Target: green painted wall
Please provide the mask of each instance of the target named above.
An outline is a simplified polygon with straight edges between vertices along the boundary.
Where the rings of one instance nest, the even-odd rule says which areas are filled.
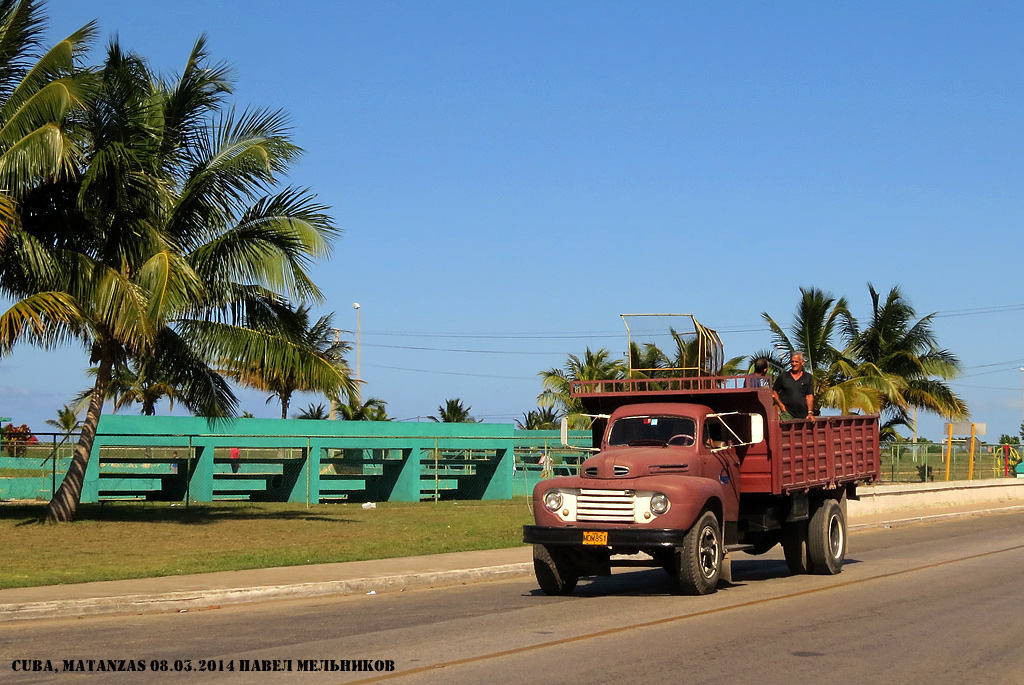
[[[226,499],[248,499],[301,502],[341,500],[410,501],[433,498],[510,499],[514,427],[501,424],[460,424],[241,419],[211,422],[195,417],[153,417],[106,415],[101,420],[83,491],[83,502],[119,497],[137,497],[204,502]],[[229,454],[236,446],[241,456],[234,464]],[[141,462],[139,448],[151,450]]]
[[[82,502],[125,499],[207,502],[222,500],[264,500],[314,503],[336,501],[418,501],[426,499],[505,499],[528,494],[541,478],[540,455],[546,452],[555,460],[553,476],[574,474],[582,453],[567,450],[559,444],[559,431],[521,431],[508,424],[463,424],[240,419],[211,422],[196,417],[150,417],[108,414],[102,418],[85,477]],[[56,473],[32,476],[14,467],[38,466],[39,459],[33,455],[18,463],[0,458],[0,498],[50,498],[53,480],[59,483],[70,461],[60,457]],[[588,445],[589,432],[572,432],[572,441]],[[240,458],[235,462],[229,456],[233,447],[239,448]],[[40,444],[39,455],[52,449]]]

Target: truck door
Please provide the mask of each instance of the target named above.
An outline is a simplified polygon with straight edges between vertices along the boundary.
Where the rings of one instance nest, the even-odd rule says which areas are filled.
[[[702,433],[705,447],[710,454],[705,463],[705,477],[717,478],[722,487],[724,500],[723,505],[726,520],[734,521],[738,519],[740,488],[740,462],[736,450],[732,445],[733,440],[727,439],[728,433],[718,418],[710,418],[705,420]]]

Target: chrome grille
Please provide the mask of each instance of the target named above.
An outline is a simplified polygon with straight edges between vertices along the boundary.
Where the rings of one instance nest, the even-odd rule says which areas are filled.
[[[629,466],[619,465],[615,465],[613,468],[613,474],[617,477],[621,477],[628,476],[630,472]]]
[[[581,489],[577,502],[577,520],[581,522],[630,523],[634,523],[634,506],[635,496],[632,490],[603,490]]]
[[[584,474],[587,476],[598,476],[598,468],[594,466],[584,468]]]

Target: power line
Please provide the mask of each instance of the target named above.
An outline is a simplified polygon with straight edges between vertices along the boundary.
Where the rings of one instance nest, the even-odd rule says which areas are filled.
[[[1005,305],[986,307],[972,308],[968,309],[947,311],[948,312],[939,311],[933,314],[933,318],[939,318],[999,313],[1003,313],[1024,310],[1024,304],[1014,304],[1012,305]]]
[[[466,334],[458,333],[416,332],[382,331],[364,331],[363,336],[372,335],[399,337],[443,338],[460,339],[521,339],[525,340],[536,339],[558,340],[565,339],[624,338],[625,331],[572,332],[568,333],[554,332],[505,333]],[[766,326],[751,327],[747,326],[731,326],[715,329],[721,333],[769,332],[770,328]],[[668,331],[656,329],[635,330],[633,335],[669,335]]]
[[[604,331],[587,332],[534,332],[465,334],[455,333],[384,331],[363,331],[366,336],[385,336],[415,338],[483,340],[574,340],[623,339],[623,331]],[[534,356],[557,356],[565,354],[565,350],[550,352],[518,350],[488,350],[461,348],[442,348],[427,346],[399,345],[364,343],[365,347],[375,348],[468,354]],[[953,317],[1003,313],[1024,310],[1024,304],[1003,305],[934,312],[933,317]],[[517,380],[524,380],[519,377],[437,371],[396,367],[376,366],[382,368],[423,373]],[[758,333],[771,332],[767,326],[746,326],[737,325],[718,328],[721,333]],[[1024,358],[1002,362],[972,366],[966,368],[977,369],[1004,366],[1017,366],[1024,363]],[[635,330],[632,337],[637,338],[645,336],[661,337],[669,334],[664,330]],[[1002,372],[1009,369],[998,369],[992,372],[973,373],[963,376],[968,377]]]
[[[363,336],[378,336],[456,339],[483,339],[528,340],[540,339],[553,340],[598,339],[622,339],[624,332],[604,330],[599,331],[551,332],[477,333],[450,333],[394,331],[370,331],[363,331]],[[944,311],[940,310],[928,315],[934,318],[943,318],[1005,313],[1024,310],[1024,303]],[[770,332],[770,327],[763,325],[730,325],[717,328],[718,333],[753,333]],[[646,329],[633,331],[633,337],[649,335],[657,336],[668,335],[667,331]],[[392,346],[402,349],[438,349],[413,347],[407,348]],[[479,350],[442,350],[461,352],[467,351],[482,352]],[[376,345],[383,348],[387,345]]]
[[[401,337],[443,338],[462,339],[580,339],[600,337],[622,337],[622,332],[574,333],[515,333],[505,334],[501,333],[489,334],[472,334],[409,332],[378,331],[380,332],[364,332],[364,335],[375,335]]]
[[[372,368],[407,371],[410,372],[435,374],[440,375],[461,376],[483,378],[489,378],[511,380],[535,380],[535,377],[518,377],[483,374],[476,374],[445,371],[438,371],[379,365],[368,364],[363,365]]]
[[[1007,369],[1002,369],[1000,370],[990,371],[971,374],[965,374],[959,378],[970,378],[1000,373],[1004,373]],[[958,381],[954,380],[950,382],[956,383]]]
[[[537,355],[548,356],[564,354],[564,351],[554,352],[509,351],[505,350],[482,350],[466,349],[444,348],[436,348],[420,346],[409,346],[378,344],[368,344],[364,343],[363,347],[369,347],[393,349],[400,349],[426,351],[467,353],[476,354],[526,355]]]
[[[1015,359],[1013,360],[1009,360],[1002,362],[978,365],[967,367],[965,368],[983,368],[997,366],[1015,366],[1019,367],[1020,364],[1024,363],[1024,359]]]

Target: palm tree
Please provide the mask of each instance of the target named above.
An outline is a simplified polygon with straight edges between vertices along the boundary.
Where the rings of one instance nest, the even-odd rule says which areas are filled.
[[[523,421],[516,420],[518,428],[525,430],[549,430],[558,429],[560,418],[556,411],[550,407],[539,407],[524,414]]]
[[[629,367],[632,378],[650,378],[661,374],[658,370],[668,367],[670,363],[666,355],[654,343],[646,343],[642,344],[632,341],[630,345],[630,360]]]
[[[390,421],[386,409],[386,401],[372,397],[362,402],[357,394],[350,394],[347,403],[338,403],[337,407],[342,420],[357,421]]]
[[[326,420],[329,418],[328,411],[324,404],[320,403],[316,404],[310,403],[308,407],[299,413],[296,418],[303,420]]]
[[[141,405],[140,414],[148,416],[156,415],[156,406],[162,398],[167,397],[169,402],[169,409],[173,410],[176,393],[175,387],[165,378],[161,377],[162,368],[154,364],[150,358],[135,360],[128,360],[115,366],[112,372],[110,381],[107,386],[105,400],[112,401],[112,412],[116,413],[123,408],[137,404]],[[86,405],[94,389],[90,387],[83,390],[72,399],[76,406]],[[94,378],[98,371],[97,366],[86,370]]]
[[[335,227],[308,190],[276,189],[276,179],[300,153],[287,137],[287,123],[281,112],[225,110],[223,102],[230,89],[225,66],[210,64],[202,37],[196,43],[181,76],[169,82],[155,76],[141,57],[122,52],[116,41],[110,45],[96,88],[79,123],[86,156],[77,176],[37,187],[47,212],[19,214],[30,251],[15,258],[6,250],[0,281],[6,294],[21,299],[0,317],[0,347],[6,349],[22,339],[43,346],[76,339],[84,344],[97,368],[95,384],[71,468],[47,509],[47,520],[62,521],[74,518],[96,429],[114,369],[130,360],[148,359],[159,367],[181,402],[194,413],[212,418],[233,415],[237,402],[227,382],[209,366],[215,360],[230,359],[318,379],[319,387],[336,391],[345,376],[324,358],[310,354],[287,333],[292,330],[286,298],[317,300],[321,295],[306,273],[312,258],[327,255]]]
[[[265,364],[259,359],[254,365],[241,360],[226,360],[222,372],[246,387],[272,393],[267,402],[278,400],[281,404],[283,418],[287,418],[292,395],[297,391],[319,391],[330,395],[342,391],[350,395],[356,394],[356,386],[344,355],[352,349],[348,342],[334,338],[333,314],[323,315],[311,325],[308,305],[303,304],[294,309],[285,319],[291,324],[283,331],[284,336],[306,354],[319,359],[335,368],[341,378],[341,382],[322,386],[317,375],[308,376],[301,373],[299,368],[287,371]]]
[[[64,435],[68,435],[78,430],[81,424],[76,411],[70,405],[64,405],[57,412],[57,419],[49,419],[45,421],[46,424],[54,427]]]
[[[566,415],[570,427],[576,429],[588,429],[590,423],[579,400],[571,396],[570,390],[572,382],[579,381],[610,380],[623,379],[627,372],[627,367],[623,360],[612,360],[610,352],[604,347],[593,353],[588,346],[582,358],[570,354],[563,369],[550,369],[539,373],[542,379],[543,390],[537,399],[539,406],[553,408],[561,415]]]
[[[80,429],[82,423],[78,416],[78,411],[68,405],[65,405],[57,411],[57,419],[46,419],[45,423],[57,429],[61,434],[61,439],[42,462],[43,464],[52,459],[56,459],[59,449],[62,446],[69,440],[72,435]]]
[[[82,423],[78,416],[78,412],[69,405],[63,405],[63,407],[57,411],[57,419],[46,419],[45,423],[55,428],[62,434],[61,445],[73,434],[80,429]]]
[[[943,382],[959,375],[961,369],[959,359],[947,350],[939,348],[936,337],[931,327],[932,314],[916,320],[915,310],[897,286],[892,288],[883,302],[871,283],[868,287],[872,305],[870,317],[862,329],[854,322],[848,352],[858,365],[858,374],[871,380],[884,379],[877,387],[881,396],[880,411],[887,420],[884,428],[894,428],[899,425],[909,426],[913,422],[909,411],[914,408],[935,413],[955,421],[968,417],[967,405]]]
[[[427,417],[436,422],[457,423],[473,423],[477,421],[469,415],[471,407],[463,405],[460,399],[456,398],[446,400],[445,404],[438,407],[438,415]]]

